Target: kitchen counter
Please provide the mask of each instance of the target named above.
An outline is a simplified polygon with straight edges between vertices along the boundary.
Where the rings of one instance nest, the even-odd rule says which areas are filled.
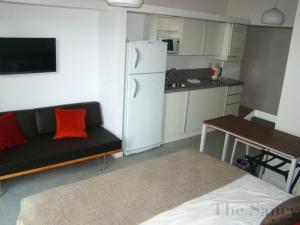
[[[165,89],[165,93],[181,92],[188,91],[203,89],[213,88],[230,86],[234,86],[243,85],[244,83],[244,82],[237,80],[225,78],[224,78],[220,80],[219,81],[207,79],[203,79],[200,84],[190,84],[184,81],[185,87],[172,87],[171,85],[167,85],[166,83]]]

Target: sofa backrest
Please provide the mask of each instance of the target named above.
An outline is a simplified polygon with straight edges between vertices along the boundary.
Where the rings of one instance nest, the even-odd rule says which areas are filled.
[[[54,134],[56,130],[55,108],[59,107],[65,109],[87,109],[86,120],[86,124],[87,128],[96,127],[102,125],[102,118],[101,114],[100,105],[98,102],[86,102],[84,103],[80,103],[64,105],[54,106],[42,108],[33,109],[16,111],[16,118],[24,136],[28,138],[40,135],[50,134]],[[3,111],[0,115],[5,113]]]
[[[56,130],[55,108],[60,107],[58,108],[69,109],[85,109],[87,110],[86,119],[86,127],[88,128],[100,126],[102,123],[101,113],[100,108],[100,104],[97,102],[88,102],[84,103],[80,103],[64,105],[54,106],[42,108],[35,109],[35,118],[37,130],[38,135],[50,134],[54,134]]]
[[[23,110],[15,111],[18,124],[21,130],[23,135],[27,138],[37,136],[37,132],[35,120],[34,110],[28,109],[30,110]],[[0,115],[1,115],[7,112],[1,112]]]

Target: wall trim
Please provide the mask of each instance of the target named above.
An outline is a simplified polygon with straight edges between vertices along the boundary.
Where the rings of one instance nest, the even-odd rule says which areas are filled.
[[[55,7],[74,8],[81,9],[100,10],[106,10],[111,9],[111,7],[107,5],[105,1],[93,0],[83,0],[85,1],[79,0],[0,0],[0,3],[7,3],[20,4],[31,5],[46,6]]]

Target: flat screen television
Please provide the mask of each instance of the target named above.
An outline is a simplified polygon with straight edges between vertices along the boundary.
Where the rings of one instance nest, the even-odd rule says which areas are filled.
[[[0,75],[21,74],[35,73],[56,72],[56,38],[5,38],[1,37],[0,40]]]

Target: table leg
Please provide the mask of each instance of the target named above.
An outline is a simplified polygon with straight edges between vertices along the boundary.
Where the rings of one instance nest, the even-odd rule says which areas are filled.
[[[290,189],[293,181],[294,175],[295,170],[299,160],[300,159],[292,158],[290,167],[289,172],[289,173],[285,189],[286,192],[290,192],[291,191]]]
[[[227,133],[226,132],[225,137],[223,149],[222,156],[222,161],[225,161],[226,160],[226,156],[229,142],[230,135],[231,134]]]
[[[250,153],[250,149],[248,144],[246,144],[246,154],[248,157]]]
[[[3,181],[0,181],[0,198],[4,193],[3,187],[2,184],[3,186]]]
[[[206,133],[207,125],[205,124],[203,124],[201,138],[200,148],[200,152],[204,152],[204,150],[206,139]]]
[[[238,143],[238,141],[235,137],[235,139],[232,155],[231,156],[230,165],[233,165],[235,155]]]
[[[259,174],[259,178],[262,179],[263,174],[264,176],[265,171],[265,167],[261,166]],[[264,162],[268,160],[270,158],[266,155],[264,155],[263,160]]]

